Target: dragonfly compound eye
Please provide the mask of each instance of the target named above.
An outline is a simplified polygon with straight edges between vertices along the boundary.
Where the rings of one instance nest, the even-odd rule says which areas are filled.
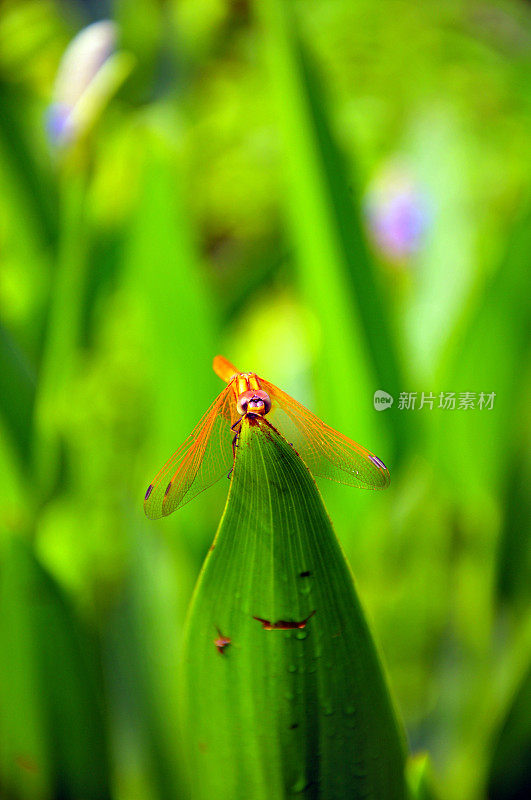
[[[247,390],[239,396],[237,405],[238,413],[242,414],[251,413],[262,415],[267,414],[271,408],[271,401],[268,394],[261,390]]]

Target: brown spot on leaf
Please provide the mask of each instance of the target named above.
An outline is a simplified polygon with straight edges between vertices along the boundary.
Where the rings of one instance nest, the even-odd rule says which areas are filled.
[[[273,623],[268,620],[254,616],[252,618],[262,623],[262,627],[266,630],[280,630],[303,629],[306,625],[308,621],[316,612],[314,609],[306,618],[301,621],[280,620]]]
[[[226,647],[231,644],[231,639],[228,637],[222,634],[219,628],[216,628],[218,633],[218,637],[213,641],[219,653],[223,655]]]
[[[25,754],[21,754],[15,757],[15,763],[22,769],[27,772],[35,774],[39,773],[39,768],[35,760],[30,756]]]

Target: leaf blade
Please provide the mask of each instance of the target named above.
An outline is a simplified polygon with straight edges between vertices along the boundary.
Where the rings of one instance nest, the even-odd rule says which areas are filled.
[[[352,577],[310,473],[293,450],[266,421],[244,419],[228,502],[213,548],[208,557],[194,596],[184,644],[183,709],[197,798],[221,792],[230,797],[289,797],[302,791],[309,797],[359,798],[371,793],[376,797],[403,798],[403,746],[379,663],[352,581]],[[256,617],[272,622],[302,623],[314,611],[303,628],[266,630]],[[217,629],[232,641],[220,654],[214,643]]]

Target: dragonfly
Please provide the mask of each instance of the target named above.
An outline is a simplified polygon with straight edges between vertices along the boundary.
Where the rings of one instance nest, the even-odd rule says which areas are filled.
[[[226,385],[187,438],[161,469],[150,484],[145,494],[144,509],[148,518],[155,519],[167,516],[232,471],[239,428],[246,417],[262,418],[289,442],[314,476],[325,478],[354,487],[370,489],[385,489],[390,483],[389,472],[383,461],[362,446],[332,428],[284,391],[252,372],[239,372],[223,355],[214,357],[213,369]]]

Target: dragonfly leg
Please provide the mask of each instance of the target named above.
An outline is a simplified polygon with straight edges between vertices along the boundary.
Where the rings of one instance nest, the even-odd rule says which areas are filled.
[[[227,478],[230,479],[232,472],[234,468],[234,460],[236,452],[236,449],[238,444],[239,432],[237,432],[234,437],[232,441],[233,457],[233,465],[229,471]]]
[[[232,441],[233,457],[234,459],[239,436],[240,430],[236,430],[237,426],[240,426],[242,421],[245,416],[244,413],[231,427],[231,429],[236,431]],[[229,476],[232,471],[231,469]]]
[[[241,422],[245,416],[245,414],[244,414],[236,420],[231,426],[231,430],[235,430],[237,426],[238,426],[242,423]]]
[[[239,430],[237,430],[232,440],[233,459],[235,458],[237,445],[238,447]],[[243,415],[231,426],[231,430],[235,430],[236,426],[240,425],[242,420],[245,415]],[[227,475],[227,478],[230,479],[234,466],[232,466]]]

